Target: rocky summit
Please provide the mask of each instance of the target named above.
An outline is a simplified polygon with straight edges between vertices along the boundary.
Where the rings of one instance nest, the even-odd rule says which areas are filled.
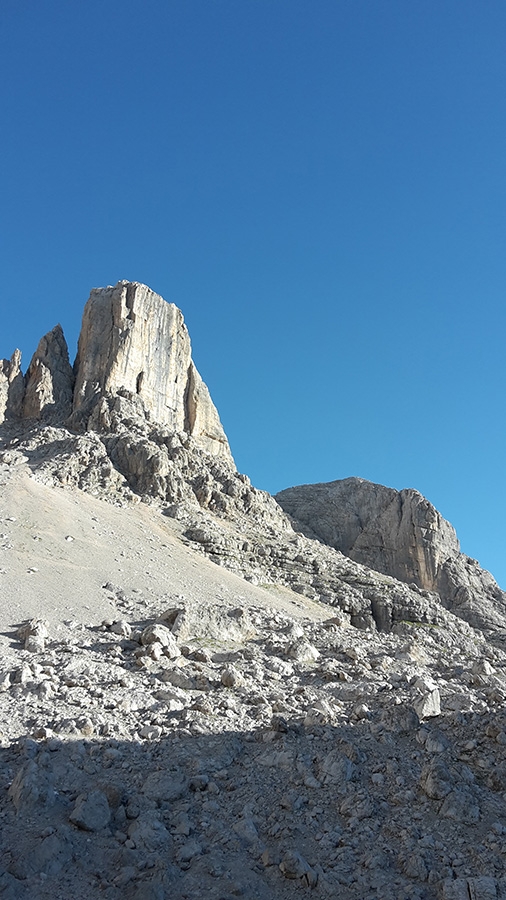
[[[19,352],[0,362],[0,900],[86,900],[100,896],[112,900],[291,900],[294,896],[370,900],[506,900],[506,595],[476,561],[462,554],[453,528],[416,490],[397,491],[356,478],[291,488],[272,498],[237,471],[216,409],[194,363],[182,313],[142,284],[123,282],[93,291],[85,307],[77,357],[72,367],[60,325],[43,337],[24,375]]]
[[[59,324],[42,338],[30,364],[23,383],[20,371],[20,358],[18,350],[9,361],[3,360],[0,375],[0,419],[19,418],[69,423],[74,428],[90,430],[95,421],[108,420],[107,398],[123,396],[132,402],[136,399],[145,416],[159,425],[166,425],[173,431],[184,431],[193,436],[197,444],[210,453],[232,461],[227,439],[208,391],[192,361],[190,340],[181,311],[142,284],[121,282],[114,287],[93,290],[85,307],[74,368],[70,366],[66,342]]]

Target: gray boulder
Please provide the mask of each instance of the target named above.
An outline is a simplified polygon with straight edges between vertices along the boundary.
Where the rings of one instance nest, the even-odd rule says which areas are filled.
[[[106,795],[101,790],[96,790],[89,793],[78,796],[75,806],[69,818],[71,822],[79,828],[86,831],[95,832],[99,831],[106,827],[109,823],[111,814],[110,809]]]

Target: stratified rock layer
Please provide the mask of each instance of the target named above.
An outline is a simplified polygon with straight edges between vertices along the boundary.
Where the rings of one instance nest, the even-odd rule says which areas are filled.
[[[504,615],[506,596],[489,573],[482,569],[476,561],[462,554],[454,528],[418,491],[409,488],[399,491],[358,478],[350,478],[327,483],[299,486],[287,489],[275,496],[281,508],[322,541],[368,567],[408,583],[414,582],[420,589],[438,592],[446,606],[463,614],[467,620],[481,627],[492,622],[496,614]]]

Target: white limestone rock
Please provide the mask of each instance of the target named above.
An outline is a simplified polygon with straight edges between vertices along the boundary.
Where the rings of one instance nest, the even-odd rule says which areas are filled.
[[[310,664],[314,662],[318,659],[320,654],[316,647],[302,637],[289,645],[287,652],[290,657],[300,664]]]
[[[5,359],[0,359],[0,424],[10,417],[17,416],[21,414],[24,391],[24,381],[21,369],[21,353],[17,348],[9,360]]]
[[[147,626],[142,632],[140,638],[141,645],[146,648],[149,654],[153,659],[159,660],[163,654],[170,659],[174,659],[180,656],[181,652],[178,646],[175,638],[170,629],[162,624],[155,623]]]
[[[31,652],[42,652],[45,648],[46,639],[49,635],[48,622],[42,619],[35,618],[30,620],[19,628],[17,632],[17,636],[24,641],[24,647]]]
[[[67,344],[61,326],[57,325],[41,339],[27,371],[25,381],[25,390],[22,413],[24,418],[51,420],[56,422],[63,421],[70,415],[72,408],[74,381],[74,374],[69,361]]]
[[[247,611],[240,607],[232,608],[202,608],[190,603],[186,603],[179,607],[169,608],[162,613],[159,620],[168,626],[179,642],[202,637],[218,640],[246,640],[254,637],[256,633],[255,628]]]
[[[426,690],[420,691],[414,700],[413,706],[420,720],[432,717],[436,717],[440,715],[441,711],[440,700],[440,694],[439,689],[436,687],[431,690]]]
[[[506,593],[500,589],[489,572],[482,569],[476,561],[461,553],[458,538],[452,525],[446,521],[430,502],[414,489],[396,490],[355,477],[326,483],[303,485],[286,489],[276,495],[277,502],[311,537],[315,537],[365,566],[426,591],[439,593],[444,605],[474,626],[482,628],[496,627],[499,621],[506,628]]]
[[[285,511],[302,523],[310,527],[319,538],[356,561],[406,582],[414,582],[426,590],[437,590],[437,576],[442,565],[448,557],[459,553],[459,544],[454,529],[421,494],[411,489],[399,491],[358,478],[349,478],[332,482],[288,488],[275,496]]]
[[[138,397],[154,422],[192,435],[199,447],[214,455],[233,462],[229,446],[216,409],[191,357],[191,344],[181,311],[142,284],[120,281],[115,287],[93,289],[84,311],[75,367],[76,375],[74,411],[84,410],[102,395],[113,395],[124,392],[133,397]]]

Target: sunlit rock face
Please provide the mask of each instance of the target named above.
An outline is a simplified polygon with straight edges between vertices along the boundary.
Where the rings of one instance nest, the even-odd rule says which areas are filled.
[[[358,478],[349,478],[328,483],[299,486],[282,491],[276,498],[284,510],[311,528],[320,539],[354,559],[370,567],[408,582],[413,581],[423,589],[436,590],[438,574],[442,565],[448,558],[459,553],[459,544],[454,529],[420,493],[411,489],[399,491]]]
[[[19,350],[15,350],[10,360],[0,360],[0,423],[6,420],[33,419],[56,423],[62,422],[72,413],[73,405],[74,373],[69,361],[67,344],[61,326],[57,325],[52,330],[42,337],[32,358],[25,376],[21,372],[21,354]]]
[[[67,346],[61,326],[57,325],[41,339],[26,374],[22,411],[23,417],[56,421],[62,421],[68,417],[72,411],[74,382],[74,375],[69,359]]]
[[[93,289],[85,307],[75,366],[76,380],[74,396],[74,411],[79,411],[99,395],[125,392],[138,397],[154,422],[180,432],[184,431],[192,435],[200,447],[210,453],[232,461],[229,445],[216,409],[191,357],[191,342],[181,311],[144,285],[123,281],[112,287]]]
[[[104,418],[104,407],[115,398],[129,404],[133,415],[142,413],[152,424],[192,436],[199,448],[234,465],[228,441],[209,393],[192,360],[190,339],[181,311],[144,285],[122,281],[115,286],[93,289],[85,307],[74,368],[70,365],[66,340],[59,324],[41,339],[25,376],[21,372],[21,354],[17,349],[9,360],[0,360],[0,423],[7,420],[32,419],[58,424],[65,423],[80,431],[95,427],[108,428]]]
[[[474,560],[462,553],[455,530],[425,497],[413,489],[397,490],[353,477],[326,483],[303,485],[286,489],[275,496],[282,508],[314,536],[354,560],[375,570],[425,590],[437,592],[446,606],[479,627],[487,627],[499,616],[503,616],[506,605],[506,594],[500,589],[491,575]]]

